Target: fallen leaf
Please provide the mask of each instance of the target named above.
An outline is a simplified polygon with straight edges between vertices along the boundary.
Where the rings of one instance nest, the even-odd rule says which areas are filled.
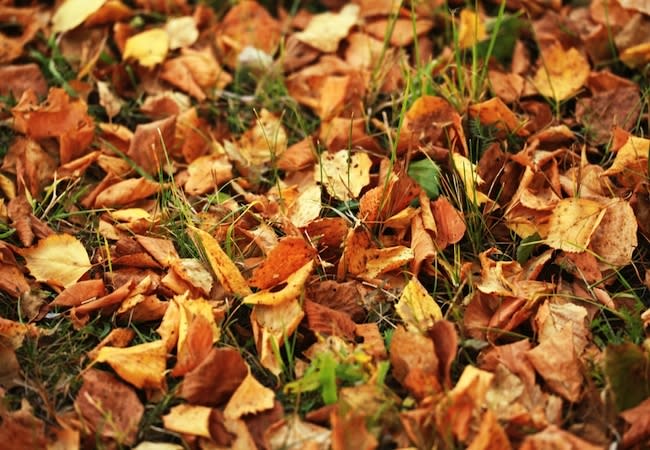
[[[232,395],[224,410],[224,416],[228,419],[237,419],[247,414],[254,414],[274,407],[275,393],[270,389],[262,385],[253,375],[249,373]]]
[[[259,291],[246,296],[243,300],[243,304],[264,305],[277,305],[298,299],[303,291],[307,279],[313,270],[314,266],[314,261],[310,260],[286,278],[286,285],[281,289],[273,288]]]
[[[604,265],[612,267],[620,267],[631,263],[634,251],[638,245],[637,234],[638,224],[633,209],[628,202],[621,199],[616,199],[608,204],[602,219],[598,225],[590,240],[589,247]]]
[[[152,68],[161,63],[165,60],[169,49],[170,41],[168,33],[163,28],[153,28],[134,35],[127,39],[124,51],[122,56],[124,61],[131,58],[136,59],[143,67]]]
[[[572,97],[579,92],[586,82],[590,72],[590,67],[588,61],[575,47],[565,51],[561,44],[556,44],[543,50],[540,60],[541,66],[537,71],[533,79],[533,84],[542,95],[549,97],[557,101],[565,100]]]
[[[219,281],[228,292],[242,296],[246,296],[252,293],[246,281],[237,267],[224,251],[221,248],[217,240],[208,233],[195,227],[190,227],[190,230],[203,247],[206,256],[214,273]]]
[[[442,319],[442,311],[434,299],[429,294],[416,277],[413,277],[404,288],[399,300],[395,306],[395,310],[404,323],[409,331],[415,331],[424,332],[433,326],[434,322]]]
[[[195,43],[199,36],[199,32],[196,25],[195,19],[191,16],[171,17],[166,23],[164,28],[169,37],[169,49],[174,50],[183,47],[188,47]]]
[[[330,448],[331,438],[331,432],[329,429],[304,421],[297,415],[293,415],[272,425],[264,434],[264,440],[268,447],[274,449],[278,449],[283,448],[289,450],[296,450],[308,448],[322,450]]]
[[[600,201],[582,198],[567,198],[558,202],[553,211],[550,218],[548,234],[546,240],[546,244],[553,248],[571,252],[581,252],[586,250],[593,235],[606,213],[607,209]]]
[[[61,234],[50,236],[42,240],[34,247],[27,249],[22,249],[18,252],[25,258],[28,269],[37,281],[42,281],[55,286],[67,288],[76,282],[91,268],[91,264],[83,244],[73,236],[66,234]]]
[[[573,341],[573,333],[572,326],[568,324],[548,337],[536,347],[526,353],[527,358],[531,361],[536,370],[544,379],[550,388],[571,402],[576,402],[580,397],[584,380],[579,359]]]
[[[182,404],[172,407],[168,414],[162,416],[163,424],[165,428],[171,431],[208,438],[211,438],[210,427],[210,417],[213,411],[211,407]]]
[[[129,179],[115,183],[100,192],[95,199],[95,205],[98,207],[120,207],[128,205],[139,200],[147,198],[160,191],[162,186],[158,183],[145,178],[129,178]]]
[[[646,399],[637,406],[626,410],[620,413],[620,416],[631,426],[628,430],[624,432],[621,444],[622,444],[623,448],[629,448],[647,441],[650,436],[650,399]]]
[[[212,348],[209,353],[198,366],[184,376],[180,392],[180,396],[185,399],[191,404],[216,407],[226,402],[248,374],[248,367],[239,352],[234,349],[224,348]]]
[[[56,33],[66,32],[75,28],[84,22],[90,16],[103,6],[106,0],[65,0],[56,11],[52,18],[52,31]]]
[[[110,438],[119,444],[132,445],[136,439],[140,420],[144,412],[144,407],[131,387],[119,381],[109,373],[91,368],[83,374],[83,384],[75,400],[75,408],[83,422],[89,429],[90,434],[95,434],[104,438]]]
[[[250,285],[260,289],[267,289],[272,287],[287,279],[292,274],[307,263],[314,258],[316,252],[312,246],[302,237],[297,237],[287,236],[279,241],[277,245],[268,253],[266,259],[254,271],[249,281]]]
[[[358,198],[361,191],[370,181],[369,173],[372,163],[368,155],[364,153],[359,152],[352,154],[348,151],[343,150],[333,154],[329,153],[322,154],[314,173],[315,180],[323,184],[326,188],[329,194],[340,200],[346,201]]]
[[[121,378],[138,388],[159,389],[163,387],[165,380],[165,375],[167,351],[165,341],[161,340],[154,341],[125,348],[111,347],[104,347],[98,352],[95,362],[105,362],[109,364]]]
[[[484,21],[478,14],[467,8],[463,8],[460,13],[458,29],[458,43],[459,47],[464,49],[469,48],[488,38]]]
[[[341,40],[347,36],[351,28],[356,24],[359,14],[359,6],[354,4],[347,4],[337,13],[327,12],[314,15],[307,26],[304,30],[294,34],[295,38],[325,53],[336,51]]]

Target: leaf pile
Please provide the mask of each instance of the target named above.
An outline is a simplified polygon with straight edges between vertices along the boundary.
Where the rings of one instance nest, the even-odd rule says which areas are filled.
[[[650,440],[649,240],[650,236],[649,119],[650,10],[642,0],[594,0],[583,6],[563,6],[561,1],[487,2],[475,10],[452,2],[336,1],[268,7],[254,1],[229,2],[66,0],[49,7],[38,2],[0,3],[0,156],[0,306],[0,440],[18,448],[254,449],[305,448],[437,448],[504,449],[640,447]],[[54,351],[54,367],[39,370],[39,355]]]

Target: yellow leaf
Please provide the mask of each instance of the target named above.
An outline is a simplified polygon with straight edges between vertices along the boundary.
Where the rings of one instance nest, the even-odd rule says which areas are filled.
[[[66,234],[48,236],[40,241],[36,247],[20,250],[19,253],[25,258],[27,267],[36,280],[60,287],[67,287],[78,281],[91,267],[88,255],[82,243],[73,236]]]
[[[423,332],[433,326],[434,322],[442,319],[442,311],[436,302],[428,293],[416,277],[413,277],[405,287],[399,300],[395,307],[397,313],[406,325],[409,331],[418,331]]]
[[[193,319],[197,316],[201,316],[208,321],[212,330],[213,338],[213,342],[217,342],[220,337],[220,329],[215,320],[212,305],[206,300],[202,298],[192,299],[188,299],[187,294],[174,297],[172,301],[178,305],[180,313],[178,336],[178,349],[180,350],[185,344],[189,327]]]
[[[56,33],[69,31],[81,24],[91,15],[102,7],[106,0],[67,0],[56,11],[52,18],[52,31]]]
[[[276,287],[260,291],[249,295],[243,299],[243,303],[249,304],[268,305],[278,305],[298,298],[302,292],[306,281],[313,269],[315,261],[311,260],[287,278],[285,287],[277,292]]]
[[[638,244],[637,235],[638,223],[633,209],[627,201],[620,199],[615,199],[609,204],[599,225],[592,237],[589,247],[606,265],[610,265],[616,267],[620,267],[631,263],[633,253]]]
[[[141,344],[126,348],[108,347],[104,347],[100,349],[95,360],[97,362],[105,362],[109,364],[121,378],[139,388],[153,388],[158,389],[163,387],[166,365],[166,359],[167,351],[165,341],[161,340],[157,340],[149,343]]]
[[[169,36],[166,31],[160,28],[155,28],[139,33],[127,39],[123,56],[124,60],[131,58],[136,59],[143,67],[152,68],[158,64],[162,63],[166,58],[169,48]]]
[[[625,143],[617,152],[613,164],[602,173],[607,176],[620,173],[628,170],[640,172],[643,171],[647,172],[648,162],[650,155],[650,140],[634,136],[630,136]]]
[[[365,256],[366,262],[365,267],[365,271],[358,276],[367,279],[374,279],[379,275],[399,268],[411,261],[414,257],[414,253],[412,249],[404,246],[396,246],[377,249],[372,248],[365,251]]]
[[[326,12],[313,16],[311,20],[303,31],[295,33],[294,36],[299,40],[323,52],[336,52],[340,41],[347,36],[351,28],[356,24],[360,9],[358,5],[348,4],[341,9],[339,13]]]
[[[180,433],[211,438],[210,431],[210,416],[212,412],[212,408],[203,406],[190,405],[186,404],[182,404],[172,408],[168,414],[163,417],[163,423],[165,428],[172,431]]]
[[[541,94],[559,101],[567,99],[575,95],[582,87],[587,80],[590,73],[590,67],[588,61],[579,51],[574,48],[565,51],[560,44],[555,44],[542,53],[541,66],[536,73],[533,80],[533,84]]]
[[[630,47],[626,49],[620,54],[620,58],[622,62],[626,65],[631,68],[639,68],[650,62],[650,42],[645,42],[640,44]]]
[[[462,179],[465,187],[467,198],[478,206],[489,200],[489,198],[483,193],[476,189],[485,182],[478,174],[476,170],[476,166],[468,159],[458,153],[453,152],[452,155],[452,160],[456,170]]]
[[[239,386],[230,399],[224,410],[224,417],[228,419],[237,419],[246,414],[252,414],[273,408],[275,399],[275,393],[270,389],[262,385],[253,375],[249,373]]]
[[[134,446],[133,450],[184,450],[184,447],[178,444],[169,443],[161,442],[143,441],[135,447]]]
[[[606,207],[598,201],[584,198],[568,198],[560,201],[556,206],[550,218],[548,235],[546,240],[546,244],[553,248],[563,250],[569,252],[581,252],[585,250],[589,244],[591,237],[601,221],[606,211]]]
[[[348,150],[343,150],[333,154],[327,152],[322,155],[319,163],[316,168],[314,175],[317,182],[321,182],[326,188],[329,194],[338,199],[345,201],[355,199],[358,197],[361,191],[370,181],[370,170],[372,162],[366,153],[359,153],[351,154]]]
[[[470,48],[479,42],[484,40],[488,37],[487,34],[484,21],[473,11],[469,9],[463,9],[460,14],[458,45],[462,48]]]
[[[211,267],[219,281],[228,292],[239,295],[244,296],[251,294],[251,290],[235,264],[221,248],[217,240],[208,233],[195,227],[190,227],[190,229],[203,247],[204,250]]]

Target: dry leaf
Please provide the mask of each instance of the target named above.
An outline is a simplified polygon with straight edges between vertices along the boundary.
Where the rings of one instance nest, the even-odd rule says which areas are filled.
[[[201,436],[207,438],[211,438],[210,429],[210,419],[213,409],[208,407],[182,404],[171,408],[168,414],[162,417],[164,427],[170,431],[197,436]]]
[[[358,198],[361,191],[370,182],[370,178],[369,174],[372,163],[368,155],[364,153],[359,152],[352,154],[349,151],[343,150],[333,154],[329,153],[323,153],[314,173],[315,180],[325,186],[329,194],[340,200],[346,201]]]
[[[98,353],[95,362],[105,362],[109,364],[121,378],[139,388],[156,389],[161,389],[165,381],[165,375],[167,351],[165,340],[157,340],[152,342],[141,344],[126,348],[110,347],[103,347]]]
[[[165,23],[165,30],[169,37],[169,49],[174,50],[183,47],[188,47],[195,43],[199,36],[199,32],[196,25],[195,19],[191,16],[172,17]]]
[[[585,251],[595,231],[605,215],[607,208],[599,201],[582,198],[568,198],[560,201],[555,207],[550,219],[548,234],[546,240],[546,244],[553,248],[559,249],[570,252],[580,252]]]
[[[66,234],[61,234],[50,236],[40,241],[36,247],[20,250],[20,254],[25,258],[27,266],[30,272],[38,281],[42,281],[55,286],[67,288],[79,280],[91,267],[88,255],[82,243],[73,236]]]
[[[103,6],[106,0],[65,0],[57,10],[52,18],[52,31],[56,33],[65,32],[75,28],[81,24],[90,16]]]
[[[556,44],[542,51],[542,56],[540,60],[541,67],[537,71],[533,80],[533,84],[542,95],[555,99],[557,101],[562,101],[574,96],[584,85],[590,73],[590,67],[586,58],[575,48],[570,48],[567,52],[562,48],[561,44]]]
[[[278,305],[299,298],[304,289],[305,283],[314,268],[314,260],[309,261],[286,278],[286,286],[279,290],[274,288],[258,291],[247,296],[243,299],[243,303],[257,305]]]
[[[458,43],[459,47],[464,49],[469,48],[488,38],[484,21],[480,16],[473,11],[467,8],[465,8],[460,11],[458,34]]]
[[[165,60],[169,49],[170,41],[168,33],[163,28],[154,28],[134,35],[127,39],[124,51],[122,56],[124,60],[131,58],[136,59],[143,67],[152,68],[161,63]]]
[[[395,306],[395,310],[407,327],[408,331],[415,331],[424,332],[433,326],[434,322],[442,319],[442,311],[434,299],[429,294],[415,276],[406,285],[398,302]]]
[[[287,236],[279,241],[277,245],[267,254],[267,258],[254,270],[249,284],[260,289],[267,289],[272,287],[287,279],[292,274],[307,263],[314,258],[316,252],[312,246],[304,239],[300,237]]]
[[[190,227],[190,230],[203,247],[206,256],[214,273],[219,281],[228,292],[242,296],[251,295],[251,291],[246,281],[237,267],[224,251],[221,248],[217,240],[208,233],[195,227]]]
[[[136,439],[140,420],[144,412],[144,407],[131,387],[119,381],[112,374],[94,369],[90,369],[83,374],[83,384],[75,400],[75,408],[81,417],[84,424],[88,427],[91,434],[96,434],[105,438],[110,438],[123,445],[132,445]]]
[[[315,15],[304,30],[294,34],[295,38],[323,52],[327,53],[336,51],[341,40],[347,36],[351,28],[356,24],[359,13],[359,6],[354,4],[347,4],[337,13],[327,12]]]
[[[241,383],[230,399],[224,410],[224,416],[228,419],[237,419],[247,414],[254,414],[274,407],[275,393],[270,389],[263,386],[250,372]]]

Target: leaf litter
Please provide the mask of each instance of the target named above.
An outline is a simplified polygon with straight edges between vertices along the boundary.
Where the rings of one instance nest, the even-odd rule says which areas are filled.
[[[7,1],[0,4],[0,237],[0,439],[12,448],[265,449],[294,448],[468,448],[472,449],[643,448],[650,439],[650,319],[648,82],[650,9],[640,0],[477,3],[369,1],[275,2],[63,1],[52,4]]]

